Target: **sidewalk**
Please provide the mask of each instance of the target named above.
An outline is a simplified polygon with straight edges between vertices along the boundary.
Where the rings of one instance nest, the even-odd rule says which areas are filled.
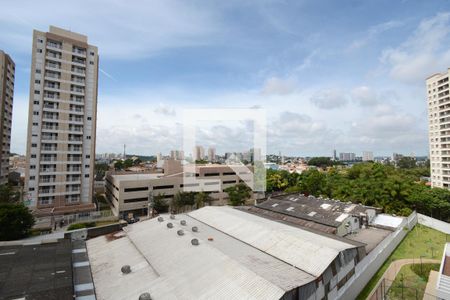
[[[383,279],[387,279],[385,282],[385,291],[389,290],[389,289],[396,277],[401,268],[406,265],[417,263],[438,263],[438,264],[442,261],[435,259],[427,259],[423,258],[425,259],[403,259],[397,260],[392,262],[387,269],[367,298],[368,299],[372,299],[372,298],[375,294],[375,292],[378,288],[383,280]]]

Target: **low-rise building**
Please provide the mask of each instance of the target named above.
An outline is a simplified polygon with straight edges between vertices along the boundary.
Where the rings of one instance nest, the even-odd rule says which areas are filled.
[[[372,223],[373,219],[380,210],[376,208],[348,202],[343,202],[333,199],[317,198],[313,196],[306,196],[302,194],[283,194],[276,196],[271,196],[261,203],[252,208],[256,212],[264,214],[264,210],[296,218],[305,226],[319,228],[326,232],[332,233],[341,236],[358,232],[363,226],[365,227]]]
[[[189,213],[171,216],[166,215],[134,224],[124,229],[126,234],[118,235],[114,238],[103,236],[86,241],[97,299],[137,299],[143,294],[148,293],[151,299],[324,299],[335,299],[347,287],[346,283],[354,276],[355,266],[362,258],[363,254],[355,244],[330,236],[326,236],[247,213],[230,207],[217,207],[209,206]]]
[[[228,203],[228,194],[224,192],[226,188],[245,181],[241,178],[245,174],[237,174],[229,166],[223,165],[197,165],[191,168],[183,168],[180,161],[166,160],[163,165],[164,173],[123,173],[111,173],[106,176],[106,196],[111,204],[113,213],[117,216],[124,216],[130,213],[138,215],[147,215],[149,206],[153,197],[158,196],[165,198],[168,202],[180,191],[193,191],[198,192],[202,191],[209,194],[214,201],[214,205],[223,205]],[[188,170],[188,175],[184,170]],[[188,179],[192,177],[192,182]]]

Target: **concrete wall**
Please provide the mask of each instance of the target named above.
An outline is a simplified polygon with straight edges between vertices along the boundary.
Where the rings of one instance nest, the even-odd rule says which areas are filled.
[[[355,268],[355,275],[348,281],[344,287],[339,290],[338,299],[355,299],[382,265],[410,230],[414,227],[417,222],[417,215],[415,212],[404,220],[397,230],[389,235],[361,261]]]
[[[450,224],[427,216],[422,214],[417,214],[418,216],[418,223],[425,226],[429,227],[447,234],[450,234]]]

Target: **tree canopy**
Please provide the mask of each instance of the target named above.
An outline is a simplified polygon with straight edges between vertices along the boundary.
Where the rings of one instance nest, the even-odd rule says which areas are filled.
[[[250,198],[251,194],[251,190],[247,185],[243,183],[239,183],[239,184],[232,186],[229,187],[223,190],[228,194],[230,203],[233,206],[237,206],[245,204],[245,201]]]
[[[420,181],[420,177],[428,174],[429,170],[425,167],[401,168],[368,162],[356,164],[350,168],[342,169],[331,168],[324,173],[317,170],[308,170],[299,175],[295,173],[291,174],[285,171],[267,171],[267,192],[279,191],[298,192],[310,195],[327,197],[345,201],[383,208],[385,212],[403,215],[407,215],[413,210],[448,221],[450,220],[450,191],[438,188],[430,188]]]
[[[22,204],[4,203],[0,203],[0,241],[11,240],[15,240],[23,238],[28,236],[32,227],[34,224],[34,218],[27,207]]]

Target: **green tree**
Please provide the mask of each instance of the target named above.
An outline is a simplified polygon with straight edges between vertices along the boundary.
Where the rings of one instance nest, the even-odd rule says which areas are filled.
[[[404,169],[411,169],[416,167],[416,159],[411,157],[403,157],[401,158],[400,158],[397,164],[398,167]]]
[[[195,193],[193,192],[186,192],[178,191],[174,196],[172,200],[171,207],[171,209],[176,213],[180,213],[178,212],[184,211],[185,207],[188,206],[192,207],[195,203]]]
[[[13,203],[18,202],[20,198],[20,194],[19,192],[15,192],[12,187],[8,184],[2,184],[4,185],[0,185],[0,203]]]
[[[0,206],[0,240],[4,241],[7,240],[15,240],[23,238],[28,236],[32,227],[34,224],[34,218],[30,212],[28,208],[21,204],[2,203]]]
[[[169,204],[165,198],[164,192],[159,194],[153,197],[153,208],[158,214],[160,213],[164,213],[168,212],[169,208]]]
[[[239,183],[239,184],[232,186],[229,187],[223,190],[228,194],[229,198],[230,204],[234,206],[237,206],[245,204],[245,201],[250,198],[251,194],[251,190],[247,185],[243,183]]]
[[[314,157],[308,160],[308,165],[313,166],[315,166],[323,168],[330,166],[332,166],[334,163],[331,159],[330,157]]]
[[[195,194],[195,205],[197,209],[198,209],[204,206],[206,202],[210,206],[213,200],[211,196],[209,194],[202,191]]]

